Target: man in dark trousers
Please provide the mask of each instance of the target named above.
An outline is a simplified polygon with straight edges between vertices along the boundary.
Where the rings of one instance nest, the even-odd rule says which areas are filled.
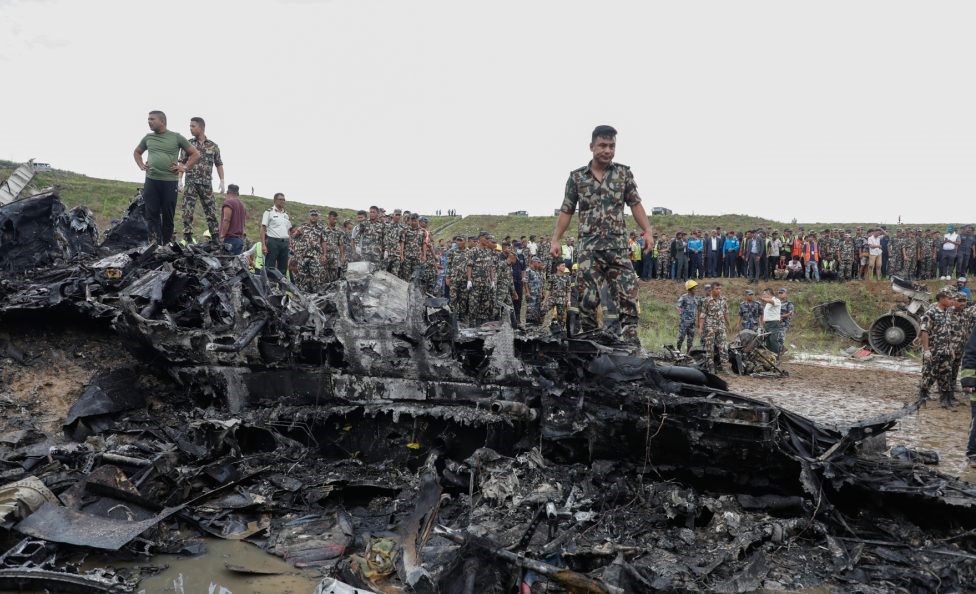
[[[706,274],[708,278],[716,278],[721,276],[721,267],[722,257],[724,250],[724,237],[721,236],[719,229],[712,230],[711,235],[704,240],[704,248],[706,260]]]
[[[140,169],[146,173],[143,195],[149,242],[165,244],[173,240],[174,219],[177,200],[178,176],[192,169],[200,159],[200,153],[185,137],[166,128],[167,118],[162,111],[155,110],[148,113],[148,125],[151,131],[143,137],[133,152],[134,159]],[[181,148],[188,155],[185,163],[179,163],[179,156]],[[144,163],[142,155],[149,150],[148,160]]]

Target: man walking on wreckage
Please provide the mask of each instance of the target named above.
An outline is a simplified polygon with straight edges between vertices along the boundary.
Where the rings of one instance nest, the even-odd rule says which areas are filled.
[[[619,313],[619,340],[639,347],[638,335],[637,276],[630,262],[623,207],[628,204],[637,223],[643,231],[643,252],[652,250],[652,231],[630,167],[614,162],[617,132],[612,126],[601,125],[593,129],[590,146],[593,158],[587,165],[571,172],[565,187],[564,198],[550,243],[552,258],[561,256],[561,240],[575,212],[579,210],[578,282],[581,292],[579,303],[582,332],[596,330],[596,309],[600,302],[600,290],[606,287]],[[615,321],[604,315],[604,325],[617,331]],[[604,304],[605,315],[613,310]]]

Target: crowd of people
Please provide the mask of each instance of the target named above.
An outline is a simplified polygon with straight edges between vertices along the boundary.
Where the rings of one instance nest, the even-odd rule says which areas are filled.
[[[751,282],[777,280],[821,282],[881,279],[898,275],[909,280],[932,279],[948,280],[976,274],[976,240],[973,225],[966,225],[959,231],[952,224],[944,231],[916,228],[900,228],[891,233],[883,226],[871,229],[823,229],[820,233],[802,228],[778,230],[762,228],[738,232],[717,227],[709,232],[701,230],[679,231],[672,237],[667,234],[654,234],[651,241],[652,250],[645,250],[642,236],[631,232],[629,240],[634,268],[643,280],[666,279],[677,281],[710,278],[746,278]]]
[[[191,140],[167,129],[165,113],[153,110],[148,117],[150,131],[132,153],[139,168],[145,172],[144,207],[150,242],[175,241],[174,220],[178,190],[183,189],[183,241],[192,241],[194,206],[200,203],[207,221],[207,235],[254,267],[271,266],[304,290],[315,292],[345,275],[349,262],[363,260],[414,284],[429,293],[447,297],[460,322],[477,326],[509,314],[514,325],[524,324],[540,326],[549,310],[558,324],[571,324],[575,312],[584,332],[596,328],[597,311],[603,306],[603,326],[623,344],[637,344],[637,278],[684,281],[686,292],[676,303],[679,320],[677,347],[691,349],[697,334],[706,352],[706,369],[723,374],[728,367],[728,342],[733,330],[752,330],[765,337],[766,347],[780,357],[795,311],[786,289],[745,290],[734,317],[719,280],[704,284],[702,296],[697,294],[698,280],[744,277],[751,283],[770,281],[880,280],[894,275],[909,279],[957,280],[941,289],[921,320],[923,367],[920,397],[927,398],[932,387],[937,385],[943,405],[952,406],[955,383],[962,366],[962,385],[970,394],[976,386],[976,313],[965,277],[976,272],[976,246],[972,224],[943,231],[900,228],[891,233],[885,227],[823,230],[758,228],[742,232],[724,229],[679,231],[675,235],[653,234],[629,167],[614,162],[617,131],[609,126],[596,126],[591,136],[592,161],[570,173],[563,201],[551,239],[507,236],[498,242],[488,233],[433,242],[426,217],[396,209],[390,214],[375,206],[340,224],[334,210],[323,225],[318,210],[310,209],[307,222],[294,226],[286,210],[284,193],[276,193],[273,206],[262,214],[259,240],[251,244],[244,233],[247,213],[236,185],[228,185],[218,216],[213,194],[213,170],[218,171],[220,192],[225,190],[223,163],[218,145],[206,137],[204,119],[195,116],[190,122]],[[562,237],[578,208],[580,219],[579,246]],[[973,422],[967,454],[976,467],[976,397],[971,399]],[[626,234],[622,206],[628,205],[642,232]]]

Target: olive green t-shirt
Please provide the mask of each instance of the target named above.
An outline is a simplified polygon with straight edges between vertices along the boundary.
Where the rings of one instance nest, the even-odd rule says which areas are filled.
[[[148,179],[164,181],[178,181],[178,174],[168,169],[172,164],[177,162],[180,148],[187,149],[191,146],[187,139],[178,133],[168,130],[162,133],[149,133],[142,140],[139,145],[141,149],[149,151],[147,175]]]

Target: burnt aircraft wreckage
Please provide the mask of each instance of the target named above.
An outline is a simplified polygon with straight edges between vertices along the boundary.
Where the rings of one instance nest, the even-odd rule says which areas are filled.
[[[894,292],[904,297],[903,302],[898,303],[886,313],[874,319],[866,330],[859,325],[851,315],[845,301],[832,301],[821,304],[813,308],[814,315],[824,329],[833,332],[870,347],[874,351],[883,355],[896,356],[903,355],[920,335],[920,320],[933,298],[926,285],[914,282],[898,277],[892,277],[891,287]]]
[[[248,272],[245,262],[210,245],[147,245],[139,238],[141,207],[137,200],[108,236],[124,248],[96,246],[39,259],[6,258],[0,296],[6,364],[31,366],[31,349],[18,347],[43,323],[118,338],[136,357],[130,366],[103,360],[65,418],[64,437],[35,432],[30,417],[10,415],[0,441],[0,513],[8,548],[0,557],[0,587],[96,592],[129,592],[141,576],[122,570],[79,571],[74,559],[94,549],[128,557],[193,550],[186,533],[248,541],[300,567],[319,567],[325,577],[317,592],[473,593],[478,592],[745,592],[821,586],[847,592],[963,592],[976,585],[976,486],[884,454],[884,433],[917,407],[843,426],[825,426],[771,404],[729,392],[724,382],[695,368],[667,365],[602,338],[522,331],[505,322],[461,329],[445,302],[365,263],[351,263],[346,277],[321,294],[305,295],[273,271]],[[33,220],[19,218],[0,246],[0,255],[15,253],[19,225],[57,226],[56,205]]]

